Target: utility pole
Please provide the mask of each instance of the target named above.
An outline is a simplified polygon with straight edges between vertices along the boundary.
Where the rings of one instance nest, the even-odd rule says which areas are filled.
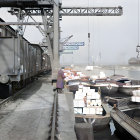
[[[88,65],[90,65],[90,33],[88,33]]]

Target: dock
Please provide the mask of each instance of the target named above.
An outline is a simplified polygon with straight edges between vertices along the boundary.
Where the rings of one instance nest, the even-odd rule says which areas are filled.
[[[49,138],[50,134],[50,122],[51,118],[52,108],[54,97],[53,86],[52,88],[51,82],[48,77],[49,76],[42,76],[36,81],[31,84],[17,97],[0,110],[0,139],[3,140],[35,140],[45,140]],[[74,129],[74,114],[72,114],[72,109],[68,103],[67,97],[68,95],[68,98],[72,98],[72,94],[67,94],[69,95],[63,94],[58,95],[58,113],[59,111],[58,119],[58,132],[57,137],[61,139],[62,140],[76,140],[76,137]]]

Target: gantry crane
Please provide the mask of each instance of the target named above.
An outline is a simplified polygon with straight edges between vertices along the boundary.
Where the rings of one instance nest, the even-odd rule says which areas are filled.
[[[70,36],[69,36],[65,38],[64,39],[64,40],[60,42],[60,47],[59,52],[63,52],[63,46],[74,36],[72,35]]]
[[[59,65],[59,44],[60,46],[59,37],[60,32],[59,29],[59,22],[62,18],[62,16],[121,16],[123,13],[123,9],[121,6],[115,7],[62,7],[62,3],[59,2],[59,0],[5,0],[0,0],[0,7],[11,7],[10,13],[17,16],[18,22],[5,22],[7,23],[0,22],[0,25],[19,25],[19,33],[23,33],[20,30],[22,30],[22,26],[25,25],[44,25],[43,33],[45,34],[47,44],[50,54],[50,55],[52,66],[53,77],[55,78]],[[29,17],[36,16],[42,16],[43,22],[24,22],[24,18],[27,16],[31,16]]]

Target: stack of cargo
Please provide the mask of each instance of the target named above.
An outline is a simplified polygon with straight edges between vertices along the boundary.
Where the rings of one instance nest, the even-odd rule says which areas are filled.
[[[133,96],[131,97],[131,101],[134,102],[140,102],[140,90],[135,90],[132,92]]]
[[[64,69],[64,74],[66,78],[65,77],[65,81],[73,80],[78,79],[80,79],[86,76],[81,72],[79,71],[74,71],[70,69],[66,68],[68,69]]]
[[[89,71],[93,71],[93,66],[86,66],[85,70]]]
[[[79,87],[78,91],[76,91],[74,102],[74,110],[76,114],[94,115],[102,115],[103,111],[101,100],[100,94],[97,92],[95,92],[95,89],[90,89],[90,87],[84,87],[83,85],[79,85]]]

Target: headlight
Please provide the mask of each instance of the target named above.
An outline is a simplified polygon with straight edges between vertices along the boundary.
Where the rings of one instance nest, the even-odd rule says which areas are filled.
[[[9,79],[9,76],[5,75],[1,75],[0,78],[0,82],[4,84],[8,83]]]

